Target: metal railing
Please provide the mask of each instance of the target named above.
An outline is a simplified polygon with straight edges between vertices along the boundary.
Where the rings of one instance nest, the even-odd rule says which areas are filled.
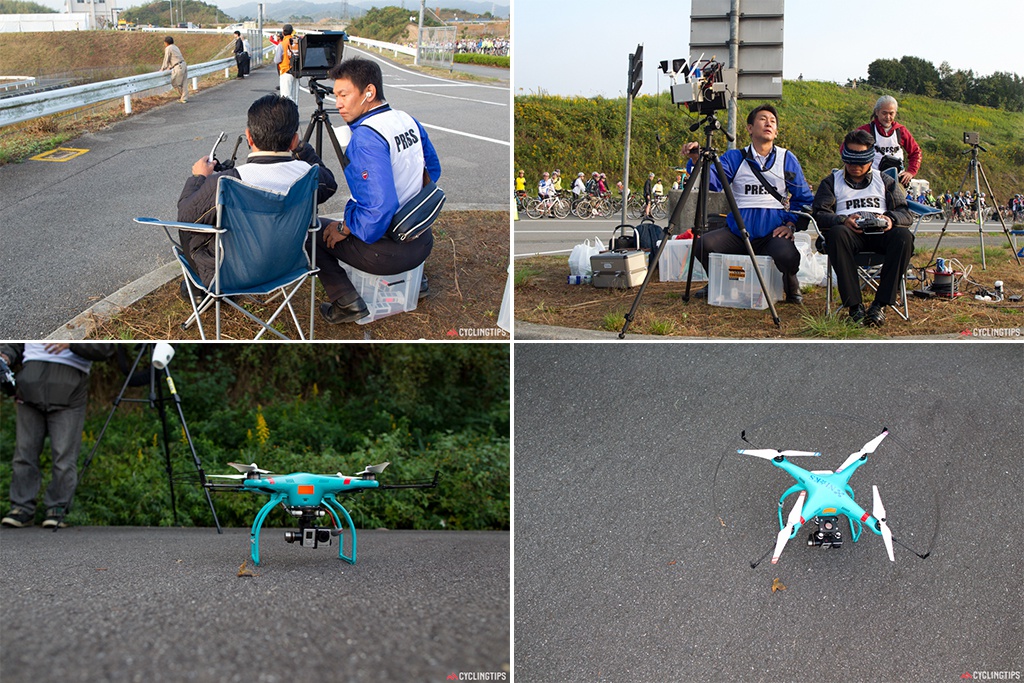
[[[126,113],[131,113],[131,95],[170,86],[170,71],[157,72],[94,83],[0,99],[0,127],[22,122],[124,97]],[[189,77],[193,82],[192,89],[196,90],[198,77],[224,70],[226,77],[230,77],[230,69],[236,65],[234,57],[230,57],[187,67]],[[265,52],[273,49],[266,47]]]

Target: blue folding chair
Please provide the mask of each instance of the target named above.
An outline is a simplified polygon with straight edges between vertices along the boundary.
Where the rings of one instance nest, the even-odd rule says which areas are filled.
[[[909,210],[916,218],[913,231],[915,237],[922,220],[931,220],[933,216],[944,214],[941,209],[924,204],[908,199],[907,202]]]
[[[200,315],[213,306],[215,310],[216,338],[221,336],[221,301],[233,307],[261,326],[257,339],[267,330],[283,339],[289,338],[271,326],[285,307],[289,310],[300,339],[306,339],[292,305],[292,299],[306,280],[319,272],[315,265],[315,238],[310,256],[305,249],[307,238],[318,229],[316,196],[319,178],[318,168],[314,165],[283,194],[256,187],[229,176],[219,177],[218,182],[215,226],[150,218],[134,218],[136,223],[162,226],[173,245],[173,251],[187,281],[204,295],[199,303],[189,291],[193,313],[181,326],[186,330],[194,320],[198,325],[202,339],[206,339]],[[215,272],[212,282],[204,283],[185,257],[180,245],[170,233],[170,227],[214,235]],[[238,304],[233,298],[266,295],[283,296],[283,302],[265,322]],[[315,288],[311,279],[309,339],[314,337]]]

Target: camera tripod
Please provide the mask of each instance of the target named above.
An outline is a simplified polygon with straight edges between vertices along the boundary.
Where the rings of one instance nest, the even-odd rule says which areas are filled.
[[[979,151],[988,151],[978,142],[970,142],[971,149],[960,153],[971,155],[970,159],[958,192],[962,192],[968,177],[973,175],[975,191],[975,205],[978,222],[982,266],[983,270],[987,269],[984,245],[984,217],[981,210],[980,199],[980,179],[984,181],[997,216],[1016,259],[1018,265],[1022,265],[1020,258],[1014,246],[1010,233],[999,209],[999,204],[993,193],[983,169],[978,155]],[[946,218],[935,246],[928,263],[934,263],[936,254],[952,215],[951,210]]]
[[[313,113],[302,139],[303,143],[308,143],[314,131],[316,132],[315,149],[318,155],[323,160],[323,134],[325,127],[331,141],[343,171],[350,162],[341,147],[330,121],[329,116],[324,107],[324,97],[331,92],[324,86],[318,83],[316,78],[309,78],[309,92],[315,97],[317,108]]]
[[[162,439],[169,485],[174,523],[178,524],[173,479],[173,471],[170,455],[170,431],[165,406],[167,402],[173,401],[196,469],[218,533],[223,533],[208,490],[205,488],[206,476],[192,440],[181,406],[181,401],[167,366],[158,370],[153,363],[154,344],[142,344],[123,385],[103,426],[79,473],[78,484],[82,481],[102,441],[105,432],[121,402],[147,403],[152,407],[156,406],[162,425]],[[149,399],[125,398],[125,393],[129,386],[140,386],[146,379],[148,373]],[[54,531],[60,529],[64,519],[70,511],[73,499],[73,495],[62,512]],[[135,372],[141,360],[148,351],[150,366],[148,371]],[[157,380],[157,372],[163,374],[171,396],[165,397],[162,386]]]
[[[730,184],[712,142],[715,131],[721,131],[722,125],[713,111],[691,126],[690,130],[695,131],[705,124],[706,145],[700,149],[700,161],[685,183],[683,191],[663,231],[661,242],[656,252],[650,260],[645,278],[625,319],[623,327],[618,336],[622,340],[634,318],[640,301],[663,251],[675,227],[679,226],[683,208],[691,194],[696,183],[700,181],[694,222],[694,241],[691,247],[685,292],[682,298],[685,303],[689,301],[696,250],[696,238],[705,232],[708,226],[708,196],[710,189],[710,175],[713,166],[721,185],[751,261],[758,281],[776,327],[780,327],[780,319],[756,261],[756,256]],[[723,131],[727,138],[732,141],[731,135]]]

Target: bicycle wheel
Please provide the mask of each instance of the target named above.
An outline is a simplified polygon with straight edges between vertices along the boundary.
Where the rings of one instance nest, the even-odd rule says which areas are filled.
[[[596,206],[599,217],[606,218],[610,216],[614,213],[614,207],[612,202],[605,198],[601,198],[600,203]]]
[[[643,203],[636,198],[631,196],[627,203],[627,217],[631,219],[637,219],[642,215]]]
[[[589,219],[594,213],[593,207],[589,198],[584,198],[578,202],[574,210],[577,217],[583,220]]]
[[[563,219],[567,217],[571,210],[570,204],[568,200],[564,198],[558,198],[553,207],[553,212],[556,218]]]
[[[667,213],[667,207],[666,209],[667,202],[663,196],[653,204],[651,214],[656,221],[666,217]]]
[[[543,213],[541,207],[542,201],[535,198],[529,198],[527,202],[526,212],[529,218],[534,219],[540,219]]]

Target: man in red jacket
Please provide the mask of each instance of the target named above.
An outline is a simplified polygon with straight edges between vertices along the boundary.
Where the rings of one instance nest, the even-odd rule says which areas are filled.
[[[904,187],[908,187],[912,178],[918,173],[921,165],[922,151],[907,128],[896,121],[898,106],[897,100],[892,96],[884,95],[876,102],[871,122],[859,128],[871,133],[874,137],[875,156],[873,164],[873,169],[878,169],[883,156],[894,157],[902,162],[903,169],[899,176],[899,180]]]

